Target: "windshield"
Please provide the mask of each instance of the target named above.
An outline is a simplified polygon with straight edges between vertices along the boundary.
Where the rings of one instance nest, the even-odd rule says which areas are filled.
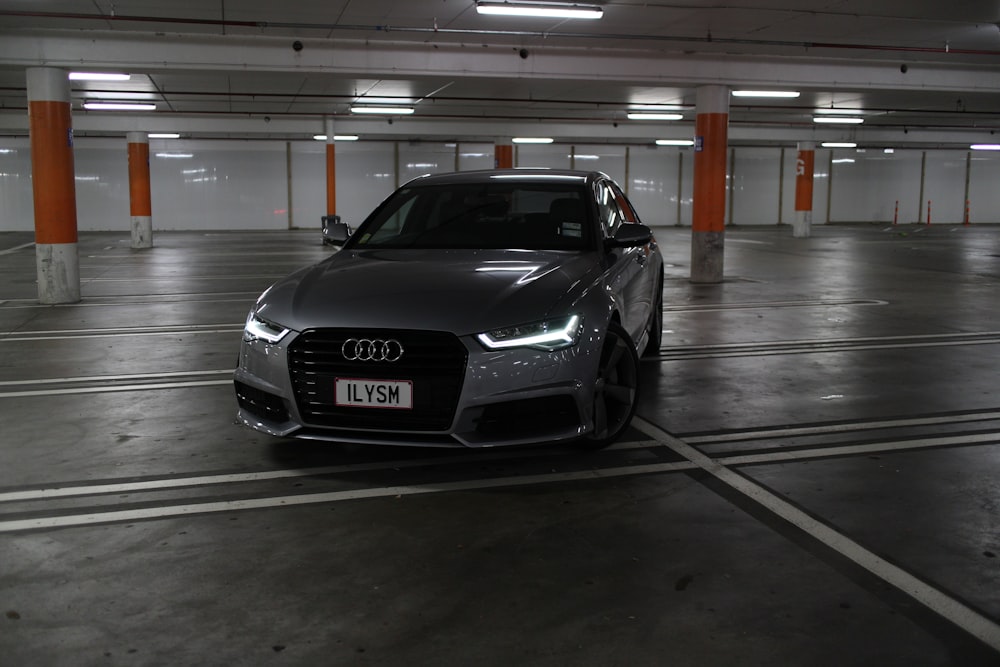
[[[355,234],[349,246],[354,248],[483,249],[582,250],[592,248],[592,226],[584,186],[538,183],[490,183],[408,187],[397,191]]]

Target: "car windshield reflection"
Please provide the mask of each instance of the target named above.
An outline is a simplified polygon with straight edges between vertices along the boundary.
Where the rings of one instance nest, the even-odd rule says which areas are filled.
[[[349,246],[356,249],[379,248],[448,249],[511,249],[580,251],[593,248],[590,213],[585,203],[587,192],[584,187],[564,184],[536,183],[491,183],[403,188],[387,201],[355,234]]]

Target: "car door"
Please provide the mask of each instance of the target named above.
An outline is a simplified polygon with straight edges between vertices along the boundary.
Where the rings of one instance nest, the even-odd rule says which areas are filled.
[[[632,248],[612,248],[606,254],[606,283],[618,303],[623,326],[635,341],[640,337],[649,317],[650,304],[648,271],[646,271],[648,250],[645,246]],[[600,180],[595,183],[595,194],[598,206],[601,233],[606,240],[612,238],[621,225],[636,222],[634,214],[626,200],[627,214],[619,201],[625,199],[618,188],[608,181]]]

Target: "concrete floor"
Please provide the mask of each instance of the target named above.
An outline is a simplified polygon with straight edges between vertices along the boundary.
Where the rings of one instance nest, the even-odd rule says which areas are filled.
[[[625,442],[591,455],[554,447],[480,452],[351,447],[271,439],[237,426],[230,377],[247,308],[272,280],[326,255],[317,232],[223,234],[157,233],[153,250],[130,251],[128,233],[81,236],[82,304],[47,308],[37,305],[31,234],[0,233],[0,662],[4,665],[811,665],[1000,665],[1000,228],[994,227],[815,227],[811,239],[792,239],[789,227],[727,231],[727,282],[713,287],[688,284],[690,231],[671,228],[658,233],[668,261],[663,357],[644,362],[639,417]]]

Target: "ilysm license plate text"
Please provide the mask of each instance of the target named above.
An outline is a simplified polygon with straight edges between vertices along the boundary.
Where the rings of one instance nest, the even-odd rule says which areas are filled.
[[[381,380],[343,378],[337,378],[335,382],[335,402],[336,406],[400,409],[413,409],[413,390],[412,381]]]

